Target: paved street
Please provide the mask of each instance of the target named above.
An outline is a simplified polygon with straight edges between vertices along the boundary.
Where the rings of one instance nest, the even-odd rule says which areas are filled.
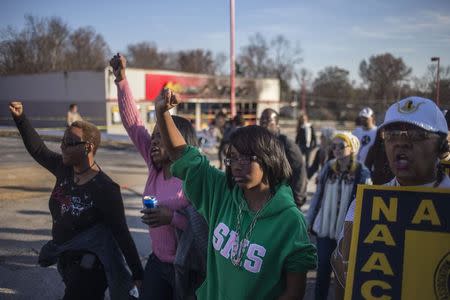
[[[63,294],[63,284],[55,267],[47,268],[42,268],[37,265],[37,256],[42,245],[51,239],[51,219],[48,209],[48,199],[54,183],[54,177],[31,158],[24,148],[21,140],[17,138],[0,137],[1,150],[0,163],[0,299],[60,299]],[[140,221],[141,199],[134,191],[142,193],[146,178],[147,170],[143,161],[135,150],[121,150],[99,149],[97,156],[97,162],[106,173],[122,186],[122,193],[126,210],[127,221],[143,263],[150,252],[151,247],[146,228]],[[45,142],[52,149],[58,151],[59,143],[51,142]],[[308,292],[310,296],[313,278],[309,278]],[[314,277],[314,272],[308,276]]]
[[[0,161],[0,299],[60,299],[63,294],[63,285],[56,268],[42,268],[37,265],[37,256],[42,245],[51,238],[51,219],[48,208],[48,199],[54,183],[54,177],[31,158],[24,148],[21,140],[16,138],[0,138],[0,143],[2,147]],[[122,186],[127,187],[122,189],[126,211],[127,221],[141,256],[144,260],[150,251],[150,244],[146,228],[140,221],[140,198],[128,189],[142,191],[145,183],[147,170],[143,162],[135,151],[104,150],[100,149],[97,156],[97,161],[104,171]],[[46,142],[51,149],[58,150],[59,144],[52,142]]]

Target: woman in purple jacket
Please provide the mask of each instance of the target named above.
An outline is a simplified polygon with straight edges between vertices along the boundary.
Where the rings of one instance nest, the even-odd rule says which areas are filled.
[[[143,210],[143,222],[149,225],[149,232],[153,250],[148,260],[145,268],[141,299],[171,299],[174,295],[175,286],[174,263],[177,247],[177,230],[183,231],[188,225],[187,217],[178,212],[190,205],[183,193],[181,180],[171,176],[170,167],[171,162],[164,146],[161,142],[160,133],[156,125],[151,135],[147,130],[140,116],[125,74],[126,66],[126,58],[118,53],[110,61],[116,80],[120,115],[124,126],[131,140],[147,164],[148,170],[148,177],[144,191],[144,195],[150,195],[156,197],[158,204],[157,208]],[[174,115],[174,120],[177,127],[183,135],[188,144],[197,146],[197,139],[194,128],[188,120]]]

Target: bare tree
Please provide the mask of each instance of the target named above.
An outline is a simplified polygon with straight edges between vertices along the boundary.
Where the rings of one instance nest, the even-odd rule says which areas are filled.
[[[276,77],[288,83],[292,78],[295,69],[301,64],[303,60],[301,56],[301,49],[298,45],[294,47],[292,46],[290,41],[286,39],[283,35],[277,35],[271,42],[271,52],[273,53],[272,64],[271,68]]]
[[[419,94],[417,93],[423,94],[427,94],[429,91],[428,92],[429,84],[428,80],[425,75],[420,77],[416,76],[412,76],[411,80],[413,84],[413,89],[415,92],[415,94]]]
[[[48,18],[39,18],[29,15],[25,17],[25,28],[19,32],[9,26],[1,32],[0,51],[0,73],[5,74],[37,73],[54,71],[71,70],[96,70],[104,68],[109,52],[108,47],[102,36],[98,34],[91,28],[81,28],[71,32],[68,26],[61,19],[56,17]]]
[[[226,63],[228,62],[228,58],[227,55],[221,52],[216,54],[214,60],[214,64],[215,74],[220,75],[225,75],[226,73]]]
[[[349,76],[349,71],[343,69],[336,66],[329,66],[323,70],[318,72],[318,77],[314,80],[313,87],[314,95],[320,97],[333,98],[337,100],[344,100],[348,101],[351,96],[352,92],[352,87],[350,83]]]
[[[238,58],[237,62],[239,66],[239,72],[248,77],[255,78],[268,77],[270,74],[270,66],[272,63],[269,56],[269,46],[267,42],[263,36],[259,32],[253,36],[249,38],[249,44],[241,49],[241,53]]]
[[[377,99],[383,99],[386,103],[388,99],[393,100],[397,94],[398,86],[402,80],[404,80],[411,74],[412,70],[411,68],[406,66],[402,58],[396,58],[390,53],[383,54],[370,57],[368,63],[364,59],[360,64],[360,75],[363,80],[368,86],[371,95]]]
[[[292,95],[290,85],[291,80],[294,74],[294,71],[301,63],[303,61],[301,57],[301,49],[298,45],[296,46],[291,46],[291,42],[282,35],[277,35],[271,42],[271,51],[272,55],[271,64],[272,62],[271,71],[272,75],[280,80],[280,84],[281,94],[280,96],[282,100],[290,100]]]
[[[308,84],[309,84],[312,82],[313,72],[305,68],[301,68],[298,72],[294,72],[295,78],[298,85],[301,90],[301,88],[303,83],[304,83],[306,88],[308,88]]]
[[[66,65],[66,70],[103,70],[106,64],[106,58],[111,55],[108,46],[101,35],[95,33],[93,29],[89,27],[83,27],[85,28],[80,28],[70,34],[65,57]]]
[[[208,50],[197,49],[193,50],[189,50],[183,51],[178,52],[178,60],[179,70],[181,71],[195,73],[211,74],[215,74],[215,67],[216,67],[212,52]]]
[[[274,77],[280,79],[281,99],[285,100],[289,100],[291,96],[290,82],[294,74],[294,70],[302,63],[301,50],[299,46],[292,46],[290,41],[286,39],[283,35],[279,35],[272,39],[269,44],[259,32],[249,38],[249,45],[243,47],[240,55],[238,58],[238,70],[245,76],[253,78],[270,77]]]
[[[32,50],[30,46],[29,41],[25,32],[17,33],[12,27],[8,27],[1,32],[2,40],[0,43],[0,74],[7,74],[30,73],[30,66],[33,62],[33,55]]]
[[[440,82],[439,95],[440,101],[445,107],[450,108],[450,66],[440,66],[439,74]],[[432,99],[436,99],[436,91],[437,87],[436,85],[437,65],[433,64],[428,65],[426,74],[424,76],[424,80],[427,84],[427,94],[428,98]]]
[[[0,46],[0,69],[3,74],[12,74],[25,73],[44,72],[60,70],[64,65],[64,52],[69,31],[68,27],[61,19],[56,17],[48,18],[39,18],[29,15],[25,17],[25,27],[22,31],[18,32],[11,27],[8,27],[2,31]]]
[[[169,55],[158,51],[156,44],[149,42],[139,42],[141,43],[132,44],[128,45],[127,49],[127,54],[130,66],[133,67],[143,68],[158,69],[167,69],[168,67]]]

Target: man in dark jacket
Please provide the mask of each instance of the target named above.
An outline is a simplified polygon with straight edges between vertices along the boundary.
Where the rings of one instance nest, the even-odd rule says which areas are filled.
[[[314,128],[310,122],[309,123],[308,117],[306,113],[299,114],[299,117],[297,126],[297,130],[295,142],[298,146],[305,157],[305,162],[308,169],[310,160],[310,155],[312,151],[317,145],[316,137]]]
[[[289,183],[292,189],[295,201],[299,210],[306,200],[307,178],[306,168],[304,160],[299,148],[295,143],[286,136],[280,133],[279,124],[279,114],[275,110],[268,108],[263,111],[260,118],[260,126],[264,127],[277,136],[285,151],[288,160],[292,169],[292,176]]]

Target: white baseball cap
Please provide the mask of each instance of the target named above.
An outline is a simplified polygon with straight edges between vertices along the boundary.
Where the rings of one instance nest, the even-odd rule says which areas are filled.
[[[373,110],[371,108],[367,107],[363,108],[359,113],[359,117],[363,117],[368,118],[372,117],[374,114]]]
[[[391,105],[386,112],[384,121],[380,127],[381,128],[389,124],[398,122],[407,123],[417,126],[427,131],[434,132],[440,132],[446,134],[448,133],[447,124],[444,115],[436,104],[429,99],[413,96],[401,100]]]

